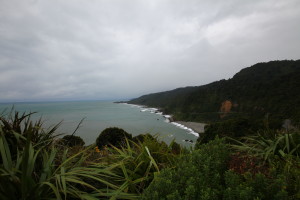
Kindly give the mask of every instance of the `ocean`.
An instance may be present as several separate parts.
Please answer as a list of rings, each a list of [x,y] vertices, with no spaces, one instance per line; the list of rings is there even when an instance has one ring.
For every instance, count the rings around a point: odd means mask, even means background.
[[[180,126],[176,126],[168,121],[167,117],[158,112],[154,109],[150,108],[146,108],[134,105],[114,103],[110,101],[75,101],[73,102],[49,102],[27,103],[0,103],[0,113],[4,114],[9,112],[14,106],[14,110],[21,112],[38,112],[31,117],[34,121],[42,117],[44,124],[44,128],[50,127],[62,121],[62,123],[57,132],[65,134],[72,134],[81,120],[84,119],[82,124],[75,134],[83,139],[87,145],[94,143],[99,134],[106,128],[113,127],[118,127],[123,129],[134,136],[141,134],[148,133],[153,135],[158,134],[159,139],[169,143],[173,140],[185,146],[193,145],[185,140],[192,140],[194,143],[197,139],[197,136],[190,130],[185,127]]]

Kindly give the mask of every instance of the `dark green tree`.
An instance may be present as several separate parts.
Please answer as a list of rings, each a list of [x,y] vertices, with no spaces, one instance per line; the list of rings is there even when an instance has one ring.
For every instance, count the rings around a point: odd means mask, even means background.
[[[81,137],[72,135],[65,135],[62,139],[63,144],[69,147],[78,146],[84,146],[85,143]]]
[[[128,133],[124,130],[116,127],[110,127],[112,128],[107,128],[100,133],[96,140],[96,146],[97,144],[98,148],[101,148],[107,145],[107,146],[112,145],[118,147],[123,146],[121,145],[125,143],[126,138],[128,139],[132,139],[132,135]]]

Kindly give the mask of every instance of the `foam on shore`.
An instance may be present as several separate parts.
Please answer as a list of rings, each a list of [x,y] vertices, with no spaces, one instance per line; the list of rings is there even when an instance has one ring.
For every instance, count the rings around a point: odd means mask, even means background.
[[[172,116],[170,115],[164,115],[159,109],[155,108],[150,108],[145,106],[130,104],[128,104],[132,106],[132,107],[136,107],[140,108],[140,112],[149,112],[155,114],[161,115],[165,118],[165,122],[168,123],[170,123],[178,127],[179,128],[186,130],[189,133],[187,134],[192,134],[197,137],[199,137],[199,133],[198,133],[192,129],[193,128],[182,124],[180,123],[182,122],[172,122]]]
[[[179,123],[175,122],[172,122],[170,123],[182,129],[187,130],[189,134],[192,134],[196,136],[197,137],[199,137],[199,133],[195,132],[192,128],[187,127]]]

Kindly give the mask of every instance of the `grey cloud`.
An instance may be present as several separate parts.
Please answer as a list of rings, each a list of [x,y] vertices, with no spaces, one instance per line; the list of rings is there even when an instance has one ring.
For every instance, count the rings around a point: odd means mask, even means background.
[[[151,0],[147,1],[131,0],[65,1],[61,0],[45,1],[41,0],[31,1],[0,1],[0,101],[63,99],[107,99],[135,97],[145,93],[166,90],[189,85],[199,85],[225,78],[229,78],[242,68],[247,67],[258,62],[282,59],[299,59],[300,39],[299,41],[300,29],[298,23],[300,19],[300,2],[296,0],[281,1],[271,0],[242,1],[236,0]]]

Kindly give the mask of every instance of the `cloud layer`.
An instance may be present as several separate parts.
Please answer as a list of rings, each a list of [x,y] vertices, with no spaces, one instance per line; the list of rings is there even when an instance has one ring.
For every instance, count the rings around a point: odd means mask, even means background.
[[[79,99],[115,99],[135,97],[147,93],[172,89],[185,86],[206,84],[210,82],[225,78],[230,78],[241,69],[256,63],[272,60],[291,59],[300,59],[300,1],[296,0],[279,1],[275,0],[253,0],[249,1],[231,0],[226,1],[218,0],[98,0],[23,0],[0,1],[0,101],[60,100]]]

